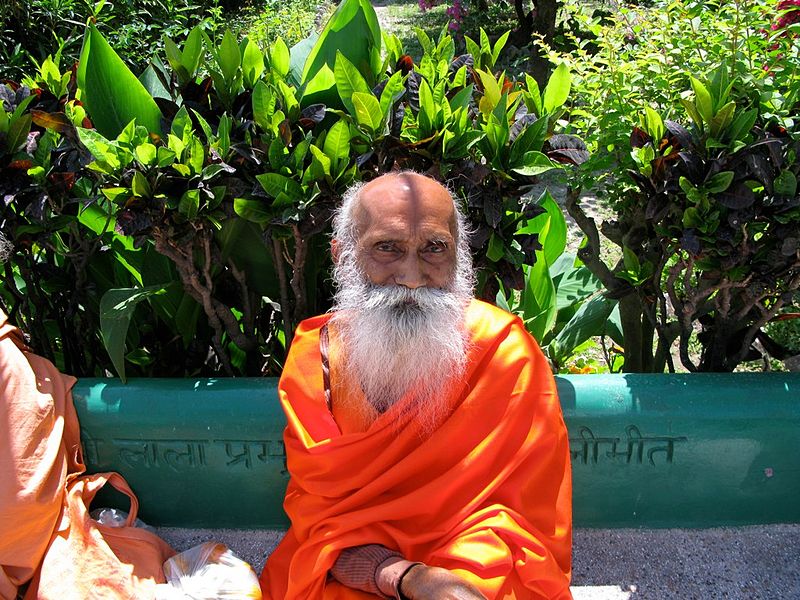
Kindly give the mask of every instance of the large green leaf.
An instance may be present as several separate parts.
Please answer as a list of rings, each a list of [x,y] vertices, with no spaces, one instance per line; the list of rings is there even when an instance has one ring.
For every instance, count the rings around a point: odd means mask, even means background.
[[[387,116],[395,101],[400,98],[405,91],[405,86],[403,80],[403,73],[398,71],[389,78],[386,83],[380,97],[380,107],[383,115]]]
[[[302,199],[304,194],[302,187],[297,181],[286,176],[276,173],[266,173],[256,176],[256,178],[266,192],[272,197],[277,199],[281,194],[285,194],[293,201],[298,201]]]
[[[537,252],[536,260],[533,266],[527,268],[527,278],[526,287],[523,293],[523,318],[530,333],[538,342],[542,342],[545,336],[555,324],[557,314],[556,291],[552,280],[549,275],[547,265],[542,252]]]
[[[284,77],[289,73],[290,69],[291,56],[288,48],[282,38],[279,37],[270,49],[269,54],[270,67],[280,76]]]
[[[373,85],[380,66],[381,33],[376,13],[369,0],[343,0],[323,29],[308,56],[303,69],[302,84],[309,84],[302,100],[303,106],[321,102],[333,107],[343,108],[337,91],[331,86],[323,86],[313,81],[322,72],[326,82],[328,79],[324,67],[331,73],[334,68],[337,52],[341,52],[358,70],[369,85]]]
[[[253,114],[254,120],[259,127],[265,131],[270,129],[271,123],[271,118],[275,111],[276,101],[275,95],[271,91],[269,87],[262,81],[258,81],[255,85],[253,90],[252,97]]]
[[[161,122],[162,115],[156,103],[142,84],[124,63],[94,26],[90,25],[86,30],[77,73],[77,81],[81,94],[81,98],[96,129],[107,138],[116,138],[126,125],[135,119],[137,124],[146,127],[149,132],[162,135]]]
[[[559,333],[551,344],[555,359],[560,363],[570,356],[577,347],[591,337],[603,334],[608,319],[617,302],[606,298],[601,295],[597,295],[584,303],[572,318]]]
[[[340,120],[331,127],[326,136],[323,147],[323,152],[331,159],[334,164],[341,160],[345,160],[348,158],[350,149],[350,130],[347,123],[343,120]]]
[[[125,383],[125,344],[128,330],[133,313],[138,303],[150,297],[165,293],[164,285],[157,285],[140,288],[120,288],[108,290],[103,296],[100,303],[100,316],[101,332],[104,345],[121,380]]]
[[[517,235],[528,234],[539,234],[539,241],[543,247],[544,255],[548,266],[554,264],[563,253],[566,246],[567,225],[561,209],[546,189],[537,203],[546,211],[527,222],[526,226],[516,231]]]
[[[421,136],[426,137],[433,133],[436,106],[434,102],[432,90],[426,80],[422,79],[419,88],[419,103],[418,124]]]
[[[705,124],[709,125],[714,117],[713,105],[713,101],[707,88],[697,79],[693,77],[690,77],[691,85],[695,93],[695,105]]]
[[[357,123],[365,128],[372,133],[378,133],[383,123],[383,116],[378,98],[369,93],[355,92],[352,97],[355,110]]]
[[[272,216],[267,205],[262,200],[243,198],[235,198],[233,206],[235,213],[245,220],[261,224],[269,222]]]
[[[512,165],[511,171],[524,176],[536,176],[560,167],[543,153],[538,151],[530,151],[525,153],[518,160],[517,164]]]
[[[247,40],[242,55],[242,65],[241,63],[244,84],[248,89],[252,89],[263,73],[265,69],[263,55],[257,45],[251,40]],[[288,68],[288,49],[287,51],[287,70]]]
[[[559,310],[571,305],[581,302],[602,288],[602,284],[598,278],[591,273],[587,267],[583,266],[569,270],[561,276],[557,286],[557,304]]]
[[[370,94],[370,90],[364,78],[358,70],[344,55],[337,51],[334,69],[337,91],[342,102],[347,110],[351,114],[355,114],[352,96],[357,92],[365,94]]]
[[[545,88],[543,95],[543,108],[546,113],[551,114],[566,102],[570,91],[571,81],[569,70],[565,63],[561,63],[555,70],[551,76]]]
[[[226,30],[219,47],[215,49],[215,53],[219,68],[226,82],[233,81],[241,64],[241,56],[239,46],[230,30]]]

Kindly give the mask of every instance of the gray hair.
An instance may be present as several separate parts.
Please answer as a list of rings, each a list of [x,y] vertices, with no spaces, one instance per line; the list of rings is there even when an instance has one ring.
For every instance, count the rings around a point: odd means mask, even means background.
[[[0,264],[2,264],[9,260],[12,255],[14,251],[14,246],[12,242],[0,231]]]
[[[338,243],[339,260],[334,267],[334,281],[339,283],[338,270],[340,264],[349,262],[355,264],[358,236],[354,215],[365,182],[356,182],[349,187],[343,195],[341,204],[334,212],[332,224],[332,237]],[[475,277],[472,266],[472,260],[469,245],[471,231],[468,226],[466,217],[453,192],[448,187],[443,186],[452,200],[456,220],[454,236],[456,247],[456,271],[454,275],[469,283],[470,287],[474,287]],[[395,175],[411,174],[425,176],[420,173],[408,170],[391,173]]]

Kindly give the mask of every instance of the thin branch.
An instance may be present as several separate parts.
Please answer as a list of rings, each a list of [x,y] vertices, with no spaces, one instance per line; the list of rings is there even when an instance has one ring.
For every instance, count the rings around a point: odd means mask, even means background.
[[[172,260],[178,269],[185,291],[202,306],[215,333],[212,340],[212,346],[226,374],[230,376],[234,375],[232,366],[222,344],[222,336],[224,328],[217,315],[212,303],[210,290],[202,285],[199,274],[190,255],[160,232],[154,231],[155,246],[158,251]]]
[[[295,314],[298,319],[307,317],[307,302],[304,273],[308,247],[307,239],[302,236],[297,225],[293,225],[292,230],[294,235],[295,247],[294,259],[291,264],[292,270],[291,286],[295,297]]]
[[[567,191],[565,204],[567,211],[587,237],[587,245],[578,252],[579,256],[593,274],[598,277],[608,291],[617,290],[620,286],[620,282],[613,274],[608,267],[600,258],[600,244],[599,233],[595,221],[587,216],[578,203],[581,189],[569,187]]]
[[[293,327],[292,310],[290,304],[286,275],[280,241],[278,239],[272,238],[271,248],[273,256],[273,261],[278,275],[279,291],[281,299],[281,318],[283,323],[285,342],[287,349],[290,345],[293,333]]]

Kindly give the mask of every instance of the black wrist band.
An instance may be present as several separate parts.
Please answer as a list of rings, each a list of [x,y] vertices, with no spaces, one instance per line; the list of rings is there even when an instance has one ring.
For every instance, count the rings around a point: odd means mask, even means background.
[[[402,593],[401,588],[403,580],[408,573],[416,566],[425,565],[421,562],[414,562],[400,575],[397,581],[396,591],[396,600],[409,600],[409,598]]]

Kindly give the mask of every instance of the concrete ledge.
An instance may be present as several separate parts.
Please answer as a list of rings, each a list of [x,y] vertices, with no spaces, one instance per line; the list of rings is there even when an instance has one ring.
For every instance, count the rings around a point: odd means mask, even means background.
[[[574,480],[574,522],[579,527],[704,527],[769,523],[800,523],[800,374],[643,375],[588,375],[556,377],[570,437]],[[73,390],[89,467],[92,471],[115,470],[123,474],[139,497],[142,519],[156,525],[191,527],[283,528],[287,525],[281,507],[287,476],[281,432],[284,426],[274,379],[140,380],[123,385],[117,380],[81,380]]]

